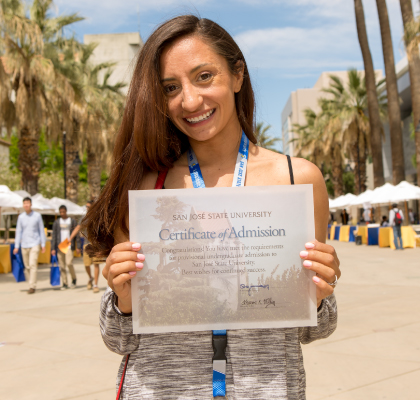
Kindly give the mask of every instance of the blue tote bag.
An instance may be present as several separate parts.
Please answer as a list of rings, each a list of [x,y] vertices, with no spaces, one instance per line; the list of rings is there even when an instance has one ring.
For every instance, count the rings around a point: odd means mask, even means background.
[[[53,256],[51,256],[51,260],[50,279],[50,284],[53,286],[59,286],[60,284],[60,269],[58,265],[57,256],[55,255]]]
[[[12,264],[12,273],[16,280],[16,282],[22,282],[26,280],[25,278],[24,271],[24,266],[23,261],[21,255],[21,251],[19,248],[19,253],[15,254],[13,254],[14,247],[13,243],[10,247],[10,252]]]

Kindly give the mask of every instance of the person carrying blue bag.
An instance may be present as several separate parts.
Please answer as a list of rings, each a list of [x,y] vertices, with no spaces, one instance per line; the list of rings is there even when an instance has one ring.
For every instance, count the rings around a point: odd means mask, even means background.
[[[58,264],[57,256],[52,254],[51,259],[50,279],[50,284],[53,286],[59,286],[60,284],[60,274],[61,274],[59,265]]]

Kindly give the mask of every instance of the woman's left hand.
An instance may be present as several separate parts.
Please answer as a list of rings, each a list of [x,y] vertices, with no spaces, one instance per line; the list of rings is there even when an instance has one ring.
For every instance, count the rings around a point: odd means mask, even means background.
[[[317,306],[319,307],[322,300],[332,294],[334,290],[334,286],[329,285],[328,283],[333,283],[340,278],[341,274],[339,267],[340,263],[334,248],[330,245],[316,241],[306,243],[305,246],[306,250],[300,252],[300,257],[304,260],[303,265],[306,268],[315,272],[317,274],[313,278],[313,280],[316,285],[317,289],[316,293],[317,297]]]

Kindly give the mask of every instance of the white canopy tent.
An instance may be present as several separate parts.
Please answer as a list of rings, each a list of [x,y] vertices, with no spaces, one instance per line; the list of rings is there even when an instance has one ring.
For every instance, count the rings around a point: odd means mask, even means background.
[[[6,185],[0,185],[0,210],[2,214],[17,214],[22,207],[22,197],[17,194],[12,192]]]
[[[62,199],[55,197],[51,199],[47,199],[41,194],[37,194],[33,196],[29,195],[29,193],[25,191],[20,191],[12,192],[6,185],[0,185],[0,212],[4,215],[20,214],[23,210],[23,206],[22,202],[23,198],[28,197],[32,198],[32,209],[44,215],[59,215],[59,208],[62,204],[66,206],[68,215],[73,216],[80,216],[85,214],[85,208],[77,205],[69,200]]]
[[[367,204],[365,203],[369,203],[372,201],[370,201],[373,195],[374,191],[367,189],[369,190],[367,190],[355,198],[353,200],[350,205],[351,206],[359,206]]]
[[[406,181],[402,181],[396,186],[395,187],[395,191],[391,197],[390,200],[391,203],[395,203],[412,200],[416,200],[420,199],[420,187],[411,184]]]
[[[385,183],[384,185],[375,189],[371,198],[370,201],[371,204],[379,205],[384,204],[384,205],[388,204],[392,201],[392,197],[395,195],[396,191],[396,187],[393,185],[389,183]]]
[[[81,216],[85,214],[85,208],[78,205],[74,203],[69,200],[54,197],[48,201],[54,206],[55,212],[55,214],[59,214],[59,207],[64,204],[67,208],[67,214],[71,216]]]
[[[333,200],[329,199],[329,209],[345,208],[350,206],[352,201],[356,198],[356,196],[350,193],[346,193],[348,194],[339,197]]]

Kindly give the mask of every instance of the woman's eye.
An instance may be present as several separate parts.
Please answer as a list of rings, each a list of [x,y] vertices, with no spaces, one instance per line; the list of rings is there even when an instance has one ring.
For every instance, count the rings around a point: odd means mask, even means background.
[[[168,85],[164,87],[166,93],[170,93],[176,90],[177,89],[176,85],[172,84],[170,85]]]
[[[210,73],[204,73],[199,76],[199,80],[203,81],[207,81],[212,78],[212,74]]]

